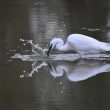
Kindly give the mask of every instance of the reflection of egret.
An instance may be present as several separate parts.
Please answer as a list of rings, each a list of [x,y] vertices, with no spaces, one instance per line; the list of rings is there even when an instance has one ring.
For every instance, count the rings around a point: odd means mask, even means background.
[[[72,34],[68,36],[67,41],[65,45],[64,44],[63,40],[59,38],[56,38],[51,41],[50,42],[50,47],[47,54],[49,55],[51,49],[54,48],[60,51],[64,51],[73,50],[79,53],[79,54],[90,53],[98,53],[103,52],[110,51],[110,44],[103,42],[101,42],[93,38],[89,37],[85,35],[77,34]]]
[[[65,71],[65,73],[66,73],[69,80],[74,81],[79,81],[87,79],[95,75],[103,72],[107,72],[110,71],[110,64],[105,62],[104,63],[103,57],[107,58],[110,56],[107,56],[103,55],[101,59],[102,61],[103,59],[103,63],[101,60],[100,62],[100,58],[95,61],[94,59],[91,63],[91,60],[78,60],[81,63],[77,63],[77,57],[77,56],[72,55],[60,54],[52,56],[53,58],[49,60],[47,56],[45,57],[43,56],[42,58],[41,56],[37,57],[35,56],[37,55],[27,55],[15,54],[15,56],[10,57],[13,58],[18,58],[22,60],[23,61],[31,61],[33,62],[32,67],[32,71],[28,74],[21,76],[22,77],[27,76],[31,77],[34,73],[35,71],[38,72],[38,68],[39,69],[48,65],[50,67],[50,71],[51,75],[55,77],[59,77],[63,75]],[[63,62],[60,64],[58,63]],[[54,61],[55,63],[55,64],[53,63]]]
[[[109,72],[110,70],[110,64],[99,61],[87,62],[89,61],[81,61],[78,63],[73,64],[75,63],[69,63],[69,64],[65,62],[61,64],[56,65],[55,67],[53,66],[52,65],[52,70],[50,72],[51,75],[55,77],[58,77],[63,76],[64,73],[66,73],[67,77],[70,81],[76,82],[80,81],[85,80],[98,74],[105,72]]]

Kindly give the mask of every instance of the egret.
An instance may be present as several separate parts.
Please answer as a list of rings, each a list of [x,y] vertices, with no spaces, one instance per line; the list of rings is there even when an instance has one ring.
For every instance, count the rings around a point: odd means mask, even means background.
[[[110,44],[108,43],[103,42],[99,41],[94,38],[84,35],[80,34],[73,34],[69,35],[65,44],[64,45],[64,41],[63,40],[59,38],[55,38],[50,41],[50,46],[48,50],[47,55],[49,56],[51,50],[54,49],[58,50],[59,51],[68,51],[72,50],[77,52],[77,54],[78,52],[80,56],[86,54],[98,54],[98,53],[110,51]]]

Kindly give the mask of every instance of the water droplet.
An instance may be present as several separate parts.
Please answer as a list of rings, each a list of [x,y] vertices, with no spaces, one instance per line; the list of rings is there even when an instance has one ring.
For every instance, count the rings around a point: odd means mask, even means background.
[[[25,46],[27,44],[24,43],[23,45]]]
[[[24,76],[25,75],[20,75],[20,78],[23,78]]]
[[[25,40],[20,38],[20,41],[24,41]]]
[[[26,73],[25,69],[23,72],[24,73]]]
[[[60,82],[60,85],[62,85],[62,82]]]
[[[63,30],[58,30],[61,32],[63,32]]]

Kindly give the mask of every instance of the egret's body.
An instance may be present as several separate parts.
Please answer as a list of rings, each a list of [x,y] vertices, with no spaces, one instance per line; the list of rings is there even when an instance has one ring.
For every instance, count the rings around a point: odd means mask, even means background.
[[[85,35],[79,34],[73,34],[69,35],[65,44],[64,45],[64,41],[62,39],[58,38],[56,38],[51,41],[50,42],[51,47],[57,49],[55,50],[64,51],[72,50],[78,52],[79,54],[83,54],[87,53],[85,54],[99,53],[103,52],[110,51],[110,44],[108,43],[102,42],[95,39],[91,37]]]

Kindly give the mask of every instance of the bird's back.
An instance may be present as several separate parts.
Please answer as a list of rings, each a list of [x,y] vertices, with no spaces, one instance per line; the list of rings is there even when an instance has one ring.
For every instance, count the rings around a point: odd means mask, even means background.
[[[77,34],[71,34],[70,36],[69,34],[67,41],[71,46],[72,47],[74,48],[72,49],[77,49],[75,51],[86,53],[98,53],[105,50],[105,43],[103,43],[93,38],[85,35]],[[102,45],[103,44],[103,47]]]
[[[100,42],[100,41],[97,40],[91,37],[85,35],[79,34],[72,34],[70,35],[69,35],[67,40],[75,42],[78,42],[80,44],[81,43],[85,43],[83,44],[88,43],[92,44],[95,43],[96,44]]]

